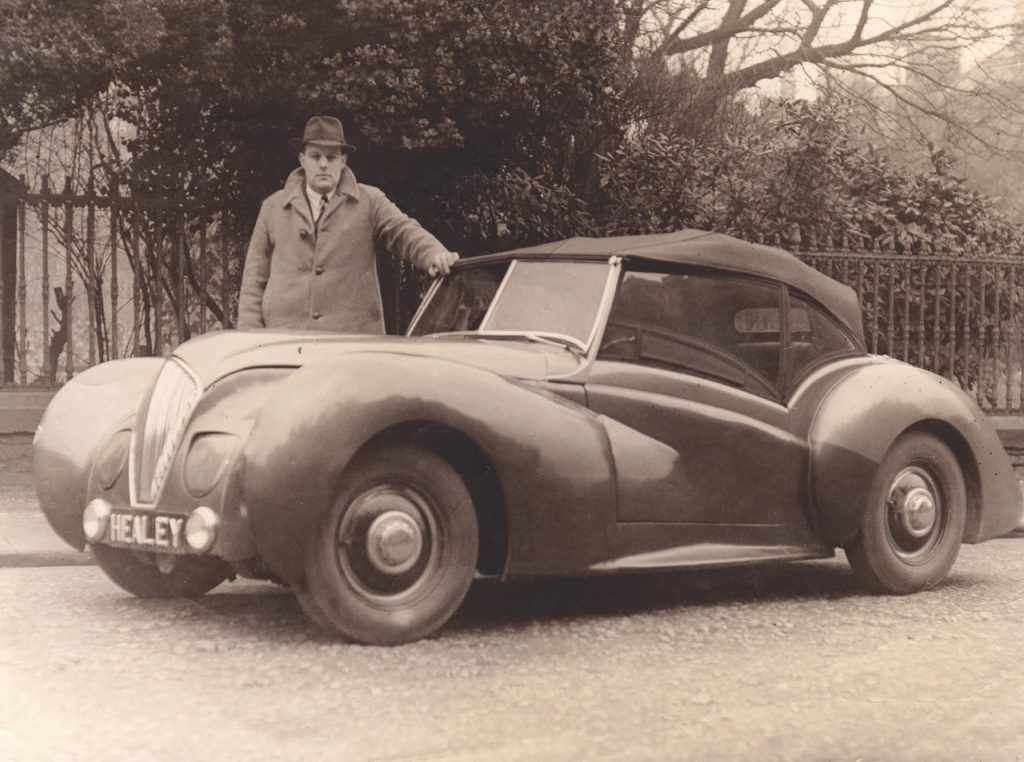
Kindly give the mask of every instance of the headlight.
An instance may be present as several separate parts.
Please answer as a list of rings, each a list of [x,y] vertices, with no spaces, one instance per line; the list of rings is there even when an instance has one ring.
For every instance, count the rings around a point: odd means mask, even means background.
[[[220,521],[218,515],[210,508],[206,506],[200,506],[191,513],[186,521],[185,530],[186,542],[195,550],[200,553],[204,553],[210,550],[215,541]]]
[[[105,490],[110,489],[114,484],[124,469],[131,439],[131,432],[127,430],[120,430],[111,436],[101,450],[95,462],[95,474],[100,487]]]
[[[216,485],[236,448],[237,437],[231,434],[221,433],[205,433],[194,438],[186,457],[184,469],[184,480],[186,488],[193,497],[201,497],[209,493]]]
[[[95,498],[88,503],[83,514],[83,530],[86,537],[90,542],[96,542],[102,539],[106,533],[111,512],[111,504],[101,498]]]

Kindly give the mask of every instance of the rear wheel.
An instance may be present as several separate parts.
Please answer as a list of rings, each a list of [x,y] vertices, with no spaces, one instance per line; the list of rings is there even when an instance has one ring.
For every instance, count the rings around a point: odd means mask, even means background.
[[[967,509],[967,496],[963,476],[956,459],[947,446],[936,437],[925,433],[915,432],[899,437],[886,455],[872,483],[861,529],[856,539],[846,549],[851,566],[862,582],[874,591],[890,594],[906,594],[933,586],[944,578],[956,559],[964,533]]]
[[[195,598],[208,592],[233,574],[229,565],[217,558],[193,556],[166,556],[163,563],[158,563],[155,557],[147,557],[128,549],[114,547],[102,544],[93,544],[91,548],[99,566],[110,579],[123,589],[141,598]]]
[[[321,626],[354,641],[377,645],[395,645],[424,637],[446,623],[461,602],[474,576],[478,549],[478,530],[474,508],[468,491],[456,471],[441,457],[425,448],[406,446],[379,448],[364,454],[349,470],[340,493],[322,521],[306,561],[304,585],[297,592],[300,603],[311,618]]]

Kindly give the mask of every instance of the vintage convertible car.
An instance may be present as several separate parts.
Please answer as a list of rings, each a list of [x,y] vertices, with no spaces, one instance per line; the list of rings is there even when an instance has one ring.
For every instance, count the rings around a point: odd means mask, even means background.
[[[44,416],[35,440],[35,482],[42,509],[59,535],[78,549],[90,545],[101,568],[121,587],[142,597],[199,596],[232,575],[275,579],[293,588],[309,617],[329,631],[366,644],[396,644],[426,636],[452,616],[475,576],[564,575],[830,557],[839,546],[867,588],[899,595],[935,585],[949,572],[962,542],[980,542],[1012,531],[1021,516],[1021,494],[997,436],[975,404],[947,380],[892,359],[867,354],[856,295],[783,251],[697,230],[674,234],[566,241],[467,260],[432,285],[405,338],[222,331],[184,343],[169,357],[111,361],[83,373],[61,388]]]

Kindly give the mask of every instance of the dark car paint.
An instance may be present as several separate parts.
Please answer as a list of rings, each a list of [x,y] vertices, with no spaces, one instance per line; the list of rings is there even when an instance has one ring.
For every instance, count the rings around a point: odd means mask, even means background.
[[[614,520],[614,486],[606,437],[599,419],[584,408],[537,385],[507,379],[488,371],[438,358],[408,358],[383,353],[353,352],[342,359],[307,365],[277,386],[258,418],[245,448],[244,488],[250,528],[262,558],[282,579],[295,580],[301,576],[305,549],[322,514],[336,492],[338,479],[354,454],[381,433],[410,421],[424,421],[459,432],[475,442],[499,479],[507,522],[509,554],[505,574],[544,574],[583,569],[607,557],[608,533]]]
[[[781,404],[737,389],[674,371],[628,363],[598,360],[585,384],[591,409],[624,424],[611,429],[613,450],[620,471],[618,521],[634,521],[750,525],[795,525],[792,504],[795,443],[789,433],[788,410]]]
[[[131,424],[139,404],[148,391],[163,363],[162,358],[138,358],[105,363],[87,370],[67,382],[49,404],[35,434],[33,471],[37,497],[44,514],[56,533],[72,547],[81,550],[85,545],[82,523],[82,513],[89,497],[89,479],[94,459],[101,445],[116,431]]]
[[[254,552],[283,580],[297,581],[311,534],[354,453],[395,427],[425,424],[457,431],[478,449],[497,481],[508,532],[507,576],[825,556],[856,529],[870,477],[897,435],[911,427],[949,418],[938,433],[950,437],[986,517],[967,527],[970,542],[1011,530],[1021,513],[1016,481],[994,434],[967,397],[936,377],[893,361],[859,357],[828,364],[799,382],[787,405],[682,373],[666,373],[585,358],[561,348],[523,342],[428,338],[416,339],[222,331],[188,342],[174,352],[198,375],[206,392],[187,429],[156,511],[183,515],[200,503],[222,512],[226,529],[213,552],[234,560]],[[130,423],[161,362],[151,359],[101,365],[64,386],[45,415],[36,443],[36,482],[43,510],[67,542],[82,547],[81,511],[99,487],[87,479],[95,452],[109,433]],[[199,499],[188,494],[180,479],[189,441],[206,430],[237,434],[241,447],[214,492]],[[677,415],[701,423],[707,437],[719,421],[726,426],[720,468],[696,476],[684,457],[708,455],[667,435],[656,411],[668,396]],[[650,476],[663,472],[682,487],[699,477],[712,492],[696,509]],[[127,507],[127,478],[120,479],[107,494],[118,507]],[[708,507],[717,503],[737,512],[730,521],[714,521]],[[112,428],[94,429],[94,420],[119,422]],[[916,389],[916,404],[908,404],[908,389]]]
[[[527,379],[539,380],[573,371],[579,363],[572,356],[560,351],[546,351],[538,344],[503,341],[486,341],[470,338],[443,340],[432,338],[410,338],[394,336],[352,336],[333,334],[314,334],[294,332],[233,331],[210,333],[189,341],[176,349],[174,353],[196,372],[204,386],[233,373],[252,367],[297,367],[321,360],[330,360],[350,351],[390,352],[406,355],[436,356],[457,361],[465,360],[501,374]]]
[[[258,412],[265,403],[274,386],[290,373],[292,369],[273,367],[251,369],[222,378],[207,388],[182,438],[182,444],[176,452],[169,471],[170,475],[153,510],[161,514],[186,516],[200,505],[213,506],[222,517],[222,529],[212,550],[216,555],[230,561],[241,561],[255,555],[255,548],[245,520],[241,515],[242,499],[242,445],[247,439]],[[210,492],[200,495],[191,494],[184,481],[185,463],[191,445],[198,436],[212,433],[232,435],[235,446],[223,468],[222,476]],[[100,494],[117,506],[130,506],[127,479],[123,479],[107,492],[95,490],[90,494]]]
[[[912,428],[923,428],[938,434],[957,455],[973,500],[963,541],[973,543],[1005,534],[1014,528],[1020,517],[1021,495],[1014,472],[998,438],[975,403],[951,382],[890,358],[875,357],[849,361],[826,367],[799,387],[790,402],[793,413],[794,433],[807,439],[810,449],[808,481],[822,539],[837,546],[852,539],[859,526],[865,490],[890,446],[899,435]]]

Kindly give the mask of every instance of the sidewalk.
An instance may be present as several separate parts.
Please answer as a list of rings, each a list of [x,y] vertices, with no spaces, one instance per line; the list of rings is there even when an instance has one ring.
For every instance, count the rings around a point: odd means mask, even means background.
[[[30,434],[0,434],[0,567],[73,565],[92,564],[93,560],[90,554],[76,551],[59,538],[49,525],[39,509],[34,494],[32,483],[32,451]]]

